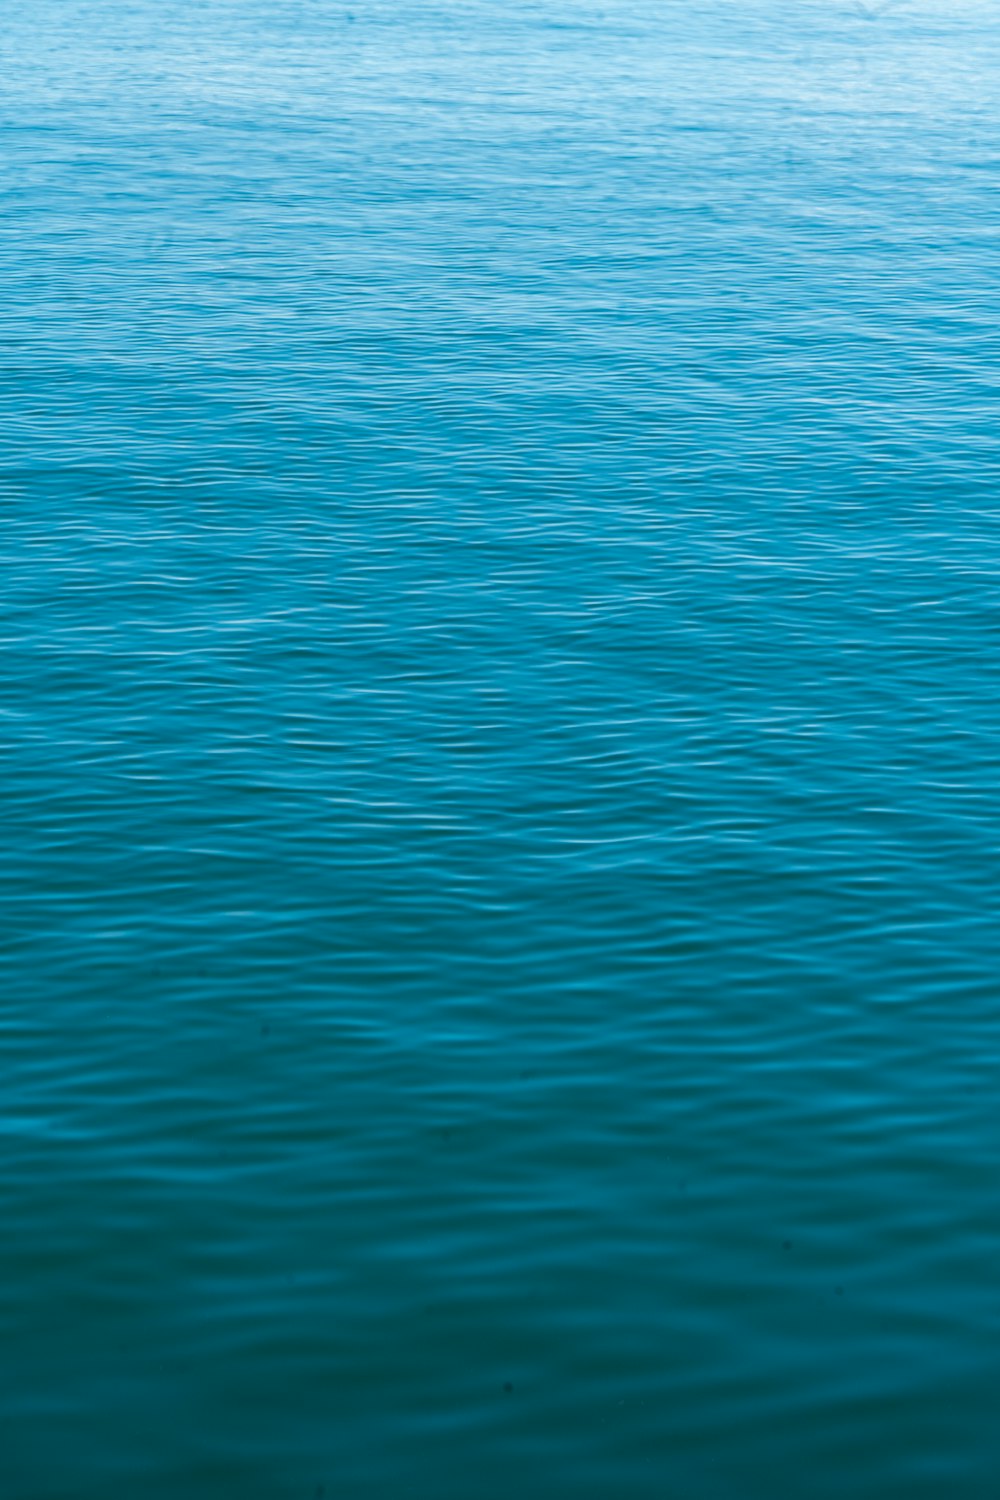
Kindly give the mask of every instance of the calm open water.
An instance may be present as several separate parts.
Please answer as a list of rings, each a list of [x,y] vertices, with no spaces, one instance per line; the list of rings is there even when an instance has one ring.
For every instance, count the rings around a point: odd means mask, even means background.
[[[1000,25],[984,0],[226,0],[34,0],[2,18],[2,709],[3,897],[0,1495],[12,1500],[991,1500],[1000,1492],[1000,654],[1000,205]]]

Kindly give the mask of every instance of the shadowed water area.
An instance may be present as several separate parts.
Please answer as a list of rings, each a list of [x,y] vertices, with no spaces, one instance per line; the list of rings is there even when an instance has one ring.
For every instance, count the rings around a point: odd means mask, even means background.
[[[6,1500],[989,1500],[1000,1494],[998,1208],[1000,630],[998,492],[1000,31],[986,0],[657,0],[36,0],[1,17],[0,746],[3,823],[0,1488]]]

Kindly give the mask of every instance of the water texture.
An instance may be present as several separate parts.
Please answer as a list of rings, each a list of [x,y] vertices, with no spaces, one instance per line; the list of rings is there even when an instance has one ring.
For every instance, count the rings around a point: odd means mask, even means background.
[[[12,1500],[992,1500],[1000,1493],[998,1211],[1000,633],[997,416],[1000,306],[1000,30],[986,0],[77,0],[31,0],[0,19],[2,381],[0,659],[3,831],[0,1495]]]

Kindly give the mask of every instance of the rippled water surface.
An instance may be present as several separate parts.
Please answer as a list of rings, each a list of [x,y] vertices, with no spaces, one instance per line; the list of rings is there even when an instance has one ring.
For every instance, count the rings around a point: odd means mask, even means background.
[[[984,0],[33,0],[0,20],[3,217],[0,221],[3,913],[0,1307],[3,1500],[993,1500],[1000,1491],[998,1209],[1000,627],[998,493],[1000,27]]]

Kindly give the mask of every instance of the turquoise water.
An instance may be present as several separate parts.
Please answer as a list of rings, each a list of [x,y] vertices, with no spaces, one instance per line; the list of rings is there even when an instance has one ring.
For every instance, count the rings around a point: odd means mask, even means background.
[[[12,1500],[971,1500],[1000,1494],[998,1192],[1000,634],[998,468],[1000,31],[986,0],[704,0],[104,0],[35,0],[0,21],[4,214],[0,223],[3,903],[0,1494]]]

